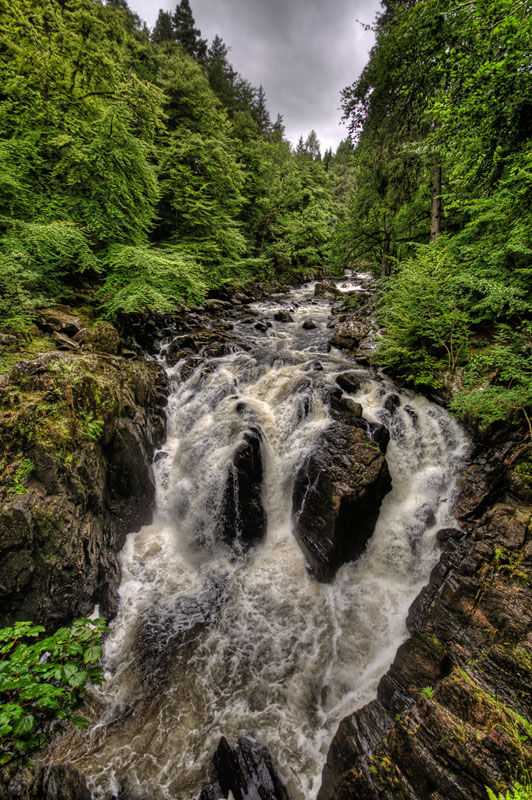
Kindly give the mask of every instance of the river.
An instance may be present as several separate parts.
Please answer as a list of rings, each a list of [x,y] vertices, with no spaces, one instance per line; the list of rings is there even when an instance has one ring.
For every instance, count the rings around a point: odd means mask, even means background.
[[[123,574],[119,609],[104,650],[106,682],[95,701],[94,722],[88,732],[64,743],[65,753],[86,775],[95,798],[108,800],[119,793],[143,800],[193,800],[207,776],[209,762],[222,734],[231,741],[248,734],[268,747],[294,800],[315,799],[328,746],[341,718],[374,698],[377,684],[407,634],[405,622],[409,606],[426,581],[438,557],[436,531],[453,524],[450,507],[467,440],[448,412],[422,397],[396,388],[390,380],[335,349],[328,352],[330,301],[314,298],[312,284],[252,305],[252,312],[271,326],[262,331],[238,316],[234,326],[252,349],[206,360],[187,380],[180,379],[181,363],[167,369],[171,380],[167,441],[155,460],[157,503],[152,524],[129,536],[121,557]],[[384,500],[376,529],[359,561],[343,566],[332,584],[318,584],[306,571],[304,557],[292,533],[292,491],[296,467],[330,421],[322,390],[345,370],[355,371],[362,385],[353,398],[363,406],[365,419],[386,424],[392,437],[386,454],[394,487]],[[264,543],[237,557],[217,538],[218,518],[231,455],[250,423],[262,430],[264,471],[263,502],[269,520]],[[392,413],[384,408],[385,398],[397,391],[401,405]],[[292,322],[274,321],[274,313],[289,309]],[[310,318],[317,326],[311,329],[301,327]]]

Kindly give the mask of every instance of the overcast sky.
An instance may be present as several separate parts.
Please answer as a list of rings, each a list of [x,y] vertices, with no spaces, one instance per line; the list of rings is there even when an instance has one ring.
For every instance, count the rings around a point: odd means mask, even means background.
[[[355,80],[365,65],[373,40],[373,33],[365,31],[360,23],[372,23],[379,8],[379,0],[189,0],[197,26],[209,43],[217,33],[231,49],[229,59],[235,69],[255,86],[262,84],[266,92],[267,103],[273,122],[278,112],[283,115],[287,138],[295,144],[301,133],[305,139],[311,129],[316,129],[323,151],[330,146],[334,149],[347,132],[341,123],[340,91]],[[152,28],[161,8],[174,11],[176,0],[129,0],[129,5]]]

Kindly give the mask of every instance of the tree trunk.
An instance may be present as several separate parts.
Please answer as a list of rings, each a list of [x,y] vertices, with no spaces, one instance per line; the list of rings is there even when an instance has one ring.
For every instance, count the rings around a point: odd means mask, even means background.
[[[431,192],[431,218],[430,241],[433,242],[437,241],[441,231],[441,218],[442,206],[441,195],[442,173],[441,163],[433,165],[432,171]]]

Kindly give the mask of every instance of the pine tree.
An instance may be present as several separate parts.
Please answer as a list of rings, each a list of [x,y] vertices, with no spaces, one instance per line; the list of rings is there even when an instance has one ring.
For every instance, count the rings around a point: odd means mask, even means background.
[[[266,104],[266,95],[262,85],[259,88],[256,92],[256,95],[254,103],[254,117],[259,127],[262,136],[265,137],[270,132],[272,128],[270,116]]]
[[[321,160],[320,142],[314,129],[312,129],[307,138],[305,142],[305,152],[310,156],[312,160]]]
[[[276,120],[272,127],[271,136],[272,141],[281,142],[284,140],[285,127],[283,123],[283,117],[281,114],[277,114]]]
[[[296,152],[296,156],[302,156],[307,154],[307,153],[304,141],[302,135],[300,135],[296,149],[295,154]]]
[[[207,41],[201,38],[201,31],[195,27],[195,22],[190,5],[189,0],[182,0],[177,5],[172,19],[174,31],[174,39],[194,58],[199,61],[205,61],[207,50]]]
[[[159,14],[151,35],[151,40],[155,43],[160,43],[174,41],[174,32],[172,22],[172,15],[168,12],[160,9]]]

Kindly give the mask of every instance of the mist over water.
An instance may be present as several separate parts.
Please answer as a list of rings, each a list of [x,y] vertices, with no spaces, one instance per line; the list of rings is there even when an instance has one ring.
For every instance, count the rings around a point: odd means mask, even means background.
[[[336,351],[327,352],[329,302],[312,298],[312,285],[253,307],[273,324],[265,333],[238,322],[252,350],[209,359],[185,381],[179,379],[181,364],[168,370],[173,383],[168,408],[168,440],[156,457],[157,507],[152,524],[129,536],[121,557],[123,573],[119,610],[105,647],[106,683],[95,700],[94,725],[86,734],[73,737],[62,752],[88,775],[93,796],[107,800],[126,788],[129,796],[157,800],[196,798],[207,775],[208,765],[222,733],[231,741],[248,734],[268,746],[294,800],[308,800],[316,796],[329,743],[341,718],[374,697],[378,683],[406,635],[405,619],[410,604],[425,582],[437,558],[436,531],[453,524],[449,509],[466,442],[459,427],[442,408],[408,392],[400,393],[400,404],[393,414],[383,408],[386,395],[397,391],[391,382]],[[386,454],[394,487],[384,500],[376,530],[360,560],[342,567],[332,585],[319,584],[307,574],[304,557],[292,533],[292,490],[297,465],[330,422],[322,391],[344,370],[356,371],[362,387],[353,398],[363,406],[365,419],[386,424],[392,437]],[[269,519],[266,540],[238,558],[217,538],[220,509],[231,455],[250,424],[263,430],[263,501]],[[292,308],[292,323],[273,322],[273,313],[280,308]],[[302,323],[311,317],[318,327],[304,331]]]

